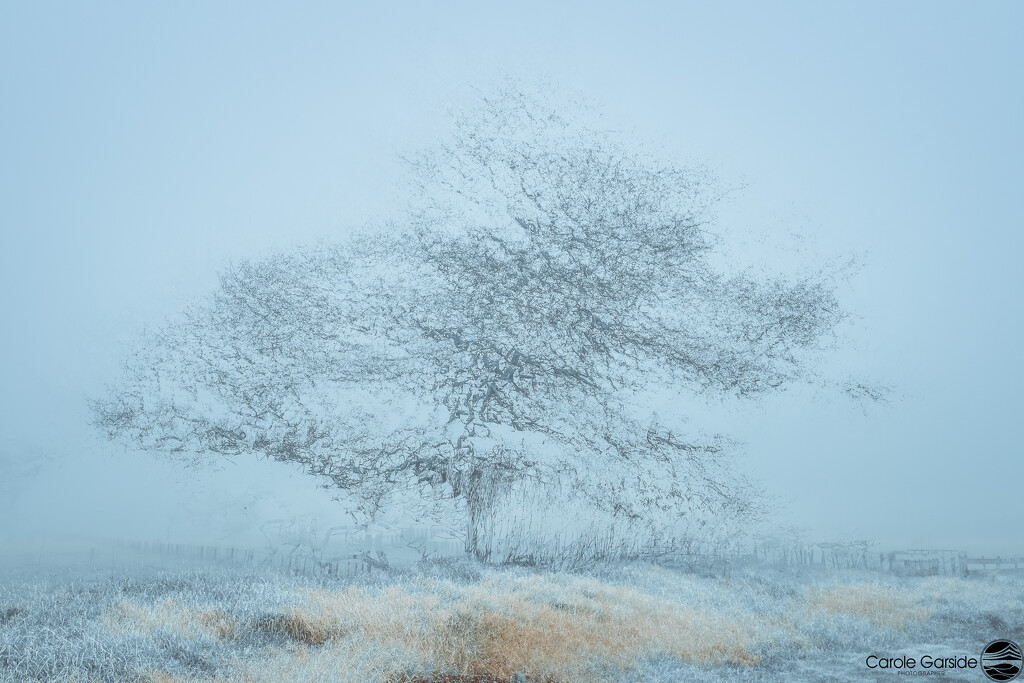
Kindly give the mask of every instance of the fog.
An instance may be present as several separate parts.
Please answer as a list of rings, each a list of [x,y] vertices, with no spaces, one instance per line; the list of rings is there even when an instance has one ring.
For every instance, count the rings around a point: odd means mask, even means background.
[[[212,289],[225,264],[340,236],[394,214],[401,201],[401,152],[429,145],[446,130],[446,108],[474,96],[470,88],[504,76],[552,82],[600,104],[606,120],[687,160],[709,164],[734,191],[718,214],[735,259],[768,259],[782,269],[848,255],[859,258],[860,271],[840,292],[853,316],[828,370],[892,386],[891,403],[866,407],[820,391],[793,390],[763,401],[702,404],[689,397],[659,396],[651,407],[742,438],[748,468],[780,501],[779,523],[799,527],[810,540],[870,539],[884,548],[949,548],[988,554],[1021,552],[1016,530],[1024,465],[1018,435],[1024,367],[1020,359],[1024,154],[1021,28],[1024,9],[1017,3],[823,6],[819,3],[607,6],[519,2],[505,11],[468,4],[307,5],[300,9],[238,3],[169,5],[9,3],[0,8],[0,431],[0,549],[103,538],[258,544],[265,522],[299,517],[327,526],[346,523],[344,512],[314,480],[283,465],[244,459],[194,471],[101,441],[90,425],[86,401],[113,380],[133,338]]]

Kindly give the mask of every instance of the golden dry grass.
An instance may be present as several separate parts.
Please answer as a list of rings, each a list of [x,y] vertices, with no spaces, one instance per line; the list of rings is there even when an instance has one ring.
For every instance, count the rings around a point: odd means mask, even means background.
[[[599,668],[629,668],[639,657],[662,654],[699,664],[754,664],[756,660],[747,649],[753,635],[740,622],[697,610],[668,605],[636,591],[584,579],[556,585],[543,577],[529,577],[508,583],[488,582],[466,587],[420,584],[417,591],[393,587],[376,594],[352,588],[344,591],[309,591],[305,607],[292,609],[276,627],[306,646],[346,642],[371,643],[382,652],[401,653],[394,666],[381,666],[385,680],[401,681],[411,672],[436,671],[463,676],[493,676],[505,681],[517,672],[539,681],[600,681]],[[560,597],[556,603],[544,598],[555,593]]]
[[[198,683],[193,679],[188,679],[177,677],[165,672],[158,671],[141,673],[130,678],[126,683]],[[103,679],[82,678],[74,676],[64,679],[60,679],[60,683],[102,683]]]
[[[192,683],[186,679],[180,678],[164,672],[152,672],[141,677],[140,683]]]
[[[203,610],[186,607],[172,599],[166,599],[151,605],[141,605],[124,600],[107,609],[101,617],[103,624],[113,632],[133,631],[147,636],[159,628],[170,628],[186,638],[207,637],[221,639],[233,637],[237,625],[220,610]]]
[[[268,652],[268,657],[240,664],[231,680],[255,683],[283,680],[335,681],[376,679],[396,683],[426,676],[457,676],[469,680],[491,677],[507,682],[514,673],[526,674],[529,680],[556,683],[596,682],[608,679],[602,672],[627,670],[642,656],[667,655],[690,663],[752,665],[758,660],[749,650],[755,638],[753,618],[738,620],[669,603],[629,588],[588,579],[535,575],[509,579],[506,574],[467,586],[431,580],[374,591],[352,587],[340,590],[309,590],[299,596],[301,602],[278,615],[245,625],[235,624],[218,612],[191,609],[169,600],[147,606],[122,601],[103,615],[108,627],[145,633],[167,625],[186,637],[230,638],[243,628],[264,630],[286,636],[294,645]],[[171,683],[172,679],[152,678],[154,683]]]
[[[417,653],[419,659],[442,671],[468,675],[486,674],[506,679],[518,672],[537,680],[582,681],[599,679],[594,665],[626,669],[639,657],[664,653],[695,664],[755,664],[747,646],[754,636],[738,622],[704,611],[668,604],[636,591],[583,579],[557,582],[540,574],[508,583],[494,580],[462,588],[445,599],[436,598],[436,593],[415,596],[399,590],[385,591],[380,597],[362,596],[353,605],[350,595],[339,601],[339,594],[311,596],[319,614],[349,629],[365,623],[372,626],[360,635],[389,647],[398,647]],[[379,611],[364,621],[368,609]]]
[[[911,622],[929,618],[919,596],[881,583],[860,583],[809,588],[785,613],[755,614],[734,609],[730,616],[702,602],[700,594],[690,594],[689,604],[660,598],[634,588],[571,575],[493,573],[470,585],[427,579],[384,588],[309,589],[296,593],[294,604],[267,618],[235,622],[219,611],[192,608],[170,599],[146,606],[122,600],[102,615],[108,628],[145,634],[163,626],[190,638],[231,639],[258,631],[283,636],[288,644],[267,649],[262,656],[238,661],[230,678],[207,678],[202,683],[266,683],[282,681],[414,683],[507,681],[518,672],[534,683],[594,683],[616,679],[642,659],[663,654],[684,662],[708,666],[757,664],[757,653],[807,643],[800,624],[808,617],[852,615],[881,628],[902,630]],[[186,683],[156,672],[141,678],[148,683]]]
[[[930,616],[928,610],[918,605],[909,595],[899,592],[893,587],[877,583],[858,583],[825,588],[810,589],[805,596],[804,607],[813,612],[822,612],[836,614],[847,614],[867,619],[879,627],[903,630],[909,622],[927,619]]]
[[[525,673],[530,683],[594,683],[620,680],[648,658],[662,676],[675,666],[658,656],[713,668],[692,675],[711,678],[729,673],[718,665],[754,666],[762,656],[767,671],[779,674],[794,653],[826,653],[889,649],[955,623],[954,637],[976,616],[1016,618],[1004,606],[1020,603],[1019,583],[993,579],[982,582],[940,577],[911,581],[888,581],[863,575],[824,576],[798,583],[790,576],[775,582],[758,576],[706,579],[663,569],[638,567],[618,575],[622,584],[566,574],[528,574],[515,570],[488,570],[475,584],[411,577],[385,588],[308,589],[297,582],[280,586],[273,598],[278,608],[270,614],[262,593],[227,603],[220,596],[186,595],[154,602],[132,602],[119,594],[99,618],[105,628],[125,635],[122,650],[131,655],[138,636],[154,638],[161,649],[168,629],[193,643],[171,640],[174,651],[161,658],[121,659],[116,664],[133,666],[126,683],[505,683],[513,673]],[[218,675],[199,673],[209,666],[180,665],[179,651],[211,663]]]

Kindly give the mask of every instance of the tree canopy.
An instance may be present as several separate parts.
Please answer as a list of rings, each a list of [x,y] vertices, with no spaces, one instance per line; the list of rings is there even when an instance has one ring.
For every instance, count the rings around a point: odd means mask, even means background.
[[[652,387],[668,387],[706,396],[760,396],[812,375],[815,359],[843,315],[829,274],[793,276],[732,272],[717,265],[713,210],[722,193],[706,170],[676,164],[627,145],[622,138],[514,91],[483,99],[479,107],[459,116],[450,139],[410,159],[418,201],[402,220],[362,236],[232,265],[222,273],[218,288],[164,327],[142,339],[107,395],[93,403],[96,424],[109,436],[137,448],[189,457],[254,455],[296,464],[344,493],[369,517],[390,505],[456,501],[467,510],[469,550],[484,555],[474,537],[492,496],[520,482],[570,484],[578,494],[616,516],[636,520],[655,512],[686,520],[749,514],[756,508],[748,484],[732,466],[725,438],[687,438],[650,416],[636,396]]]

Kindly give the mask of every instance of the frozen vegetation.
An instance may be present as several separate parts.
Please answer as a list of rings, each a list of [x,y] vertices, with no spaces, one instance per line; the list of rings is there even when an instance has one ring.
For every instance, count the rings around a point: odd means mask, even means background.
[[[648,35],[631,47],[627,30],[634,21],[608,22],[616,57],[609,61],[577,41],[598,35],[602,20],[589,10],[528,21],[528,40],[506,40],[517,21],[494,21],[503,39],[435,10],[425,21],[405,12],[363,31],[345,11],[344,24],[357,30],[306,31],[301,18],[259,12],[229,19],[230,33],[203,22],[137,11],[37,22],[56,42],[30,31],[2,31],[18,59],[0,60],[0,82],[30,84],[4,129],[14,132],[0,452],[0,683],[673,683],[680,681],[981,680],[981,653],[1010,670],[1024,641],[1024,558],[969,557],[961,545],[1014,542],[1013,489],[990,492],[991,473],[1015,481],[1013,437],[991,427],[1014,422],[1019,282],[1005,201],[1021,174],[1008,173],[1012,135],[981,140],[976,131],[1020,129],[1000,123],[1020,102],[1003,101],[1006,74],[956,59],[956,70],[930,56],[987,25],[1013,26],[984,13],[930,44],[916,17],[825,17],[848,30],[870,29],[869,40],[829,40],[783,11],[781,24],[796,33],[748,32],[714,37],[704,12],[658,19],[697,51],[677,54]],[[512,76],[463,98],[405,67],[421,63],[454,81],[506,61],[475,53],[507,46],[615,99],[607,114],[558,83],[531,87]],[[863,540],[789,541],[801,532],[776,528],[779,503],[803,495],[794,515],[955,549],[876,552]],[[215,496],[183,480],[177,499],[148,458],[227,473]],[[316,526],[311,495],[284,495],[295,473],[323,488],[330,528]],[[839,406],[893,411],[884,421],[837,429]],[[248,466],[271,463],[281,476],[266,498],[246,484]],[[392,188],[380,151],[422,132],[433,137],[403,150]],[[238,26],[280,25],[315,52],[263,30],[237,43]],[[444,100],[448,125],[439,130],[417,100]],[[107,440],[96,451],[83,437],[78,396],[87,396],[90,434]],[[117,543],[109,564],[92,539],[134,537],[151,540]],[[272,69],[240,56],[249,44],[274,57]],[[829,44],[828,59],[808,61],[801,45]],[[870,56],[831,50],[831,43],[870,45]],[[187,54],[176,55],[175,28],[188,27]],[[642,139],[659,121],[669,126],[663,142]],[[340,64],[358,63],[358,78],[334,78]],[[174,522],[147,498],[166,495],[164,507],[182,514]],[[761,48],[745,34],[774,34],[774,43]],[[607,79],[587,77],[577,66],[591,62]],[[635,130],[616,118],[644,110]],[[467,68],[445,68],[440,58],[454,54]],[[123,449],[117,465],[92,458]],[[737,198],[749,182],[758,205]],[[12,79],[4,62],[31,67]]]
[[[273,569],[211,564],[185,569],[10,573],[0,585],[0,681],[246,682],[454,683],[520,680],[571,683],[707,680],[774,681],[813,680],[891,680],[897,672],[867,669],[866,656],[975,656],[995,637],[1024,641],[1024,580],[1014,575],[912,578],[864,571],[782,571],[761,566],[733,567],[726,576],[709,576],[642,564],[607,566],[580,572],[548,572],[522,568],[495,568],[468,561],[447,559],[420,563],[417,567],[338,577],[291,574]],[[979,680],[980,670],[945,671],[943,680]]]
[[[898,578],[870,571],[865,544],[857,573],[824,563],[781,572],[764,564],[707,564],[705,573],[660,567],[668,559],[729,556],[731,543],[771,516],[773,503],[739,460],[740,443],[688,421],[687,405],[720,402],[742,407],[799,385],[850,398],[863,406],[888,402],[888,387],[830,370],[826,359],[840,348],[851,316],[838,294],[853,268],[843,260],[787,269],[733,260],[715,211],[730,193],[705,167],[681,165],[598,123],[586,108],[556,106],[557,98],[523,92],[514,83],[455,115],[451,132],[436,145],[408,156],[410,206],[397,219],[345,238],[235,263],[222,271],[216,287],[155,330],[140,333],[114,382],[90,402],[94,427],[129,453],[149,453],[199,466],[259,458],[299,469],[333,492],[355,524],[365,529],[391,514],[410,523],[447,525],[472,559],[425,561],[404,569],[365,553],[355,574],[320,559],[338,526],[298,566],[268,563],[194,568],[14,577],[0,593],[0,675],[8,681],[492,683],[496,682],[593,683],[622,681],[855,679],[894,674],[868,666],[865,659],[976,657],[995,638],[1022,638],[1022,582],[1008,579]]]

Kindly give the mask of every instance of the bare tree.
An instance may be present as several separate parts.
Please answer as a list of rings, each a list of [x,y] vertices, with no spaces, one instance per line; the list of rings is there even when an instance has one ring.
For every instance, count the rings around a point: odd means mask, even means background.
[[[506,91],[459,117],[450,141],[412,159],[419,203],[402,225],[348,241],[242,263],[224,271],[218,288],[175,321],[145,338],[106,397],[93,403],[96,424],[110,437],[142,449],[195,457],[252,454],[297,464],[353,498],[359,511],[371,516],[388,505],[461,503],[467,518],[467,551],[487,560],[489,551],[478,538],[493,498],[525,481],[572,483],[575,492],[619,517],[638,520],[657,512],[686,521],[754,515],[758,508],[750,486],[732,466],[724,438],[690,439],[644,415],[636,393],[654,387],[685,388],[698,395],[758,396],[811,376],[814,359],[842,316],[829,273],[791,278],[724,272],[716,267],[712,209],[721,194],[706,172],[662,161],[515,91]]]

